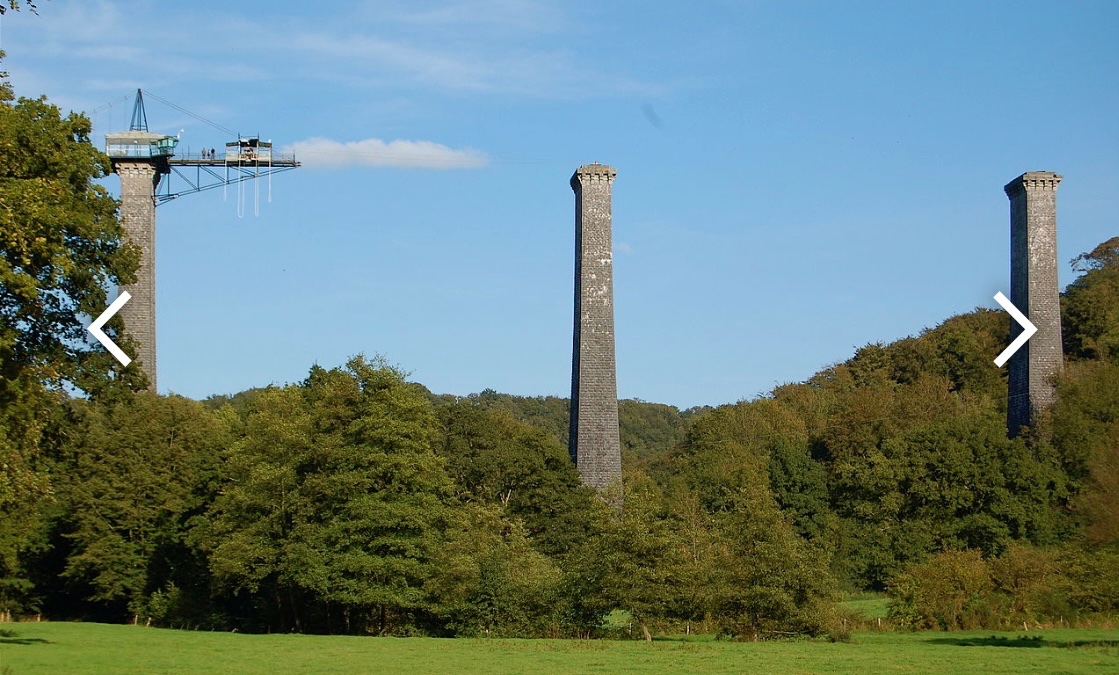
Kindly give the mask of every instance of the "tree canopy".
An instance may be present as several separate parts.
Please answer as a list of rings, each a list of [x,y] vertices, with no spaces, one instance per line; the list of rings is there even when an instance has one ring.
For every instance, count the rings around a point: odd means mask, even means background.
[[[9,89],[0,91],[0,397],[16,382],[24,378],[56,389],[66,383],[87,391],[99,391],[116,363],[110,355],[87,339],[83,317],[96,317],[106,308],[106,287],[133,281],[140,254],[135,247],[123,244],[121,226],[117,216],[118,202],[94,180],[106,176],[111,170],[108,158],[90,143],[91,122],[83,114],[71,113],[65,116],[44,98],[14,98]]]
[[[62,406],[74,389],[98,396],[142,386],[135,371],[116,369],[112,356],[88,343],[83,316],[98,316],[106,306],[106,285],[130,281],[138,261],[137,249],[122,244],[116,201],[94,180],[108,174],[109,160],[89,143],[90,121],[75,112],[65,116],[44,98],[16,98],[8,82],[0,80],[0,522],[0,585],[19,595],[30,589],[20,561],[40,546],[41,518],[55,494],[44,454],[59,445],[66,432]],[[110,332],[120,329],[120,320],[114,320]]]
[[[130,280],[137,252],[121,242],[115,202],[94,181],[108,170],[107,159],[88,144],[89,119],[0,90],[0,613],[254,631],[495,636],[641,636],[696,627],[738,640],[845,633],[835,601],[842,589],[884,591],[892,596],[891,622],[911,627],[1002,627],[1023,620],[1082,620],[1119,609],[1119,237],[1074,260],[1080,275],[1061,296],[1067,361],[1044,436],[1007,439],[1005,372],[991,362],[1010,336],[1007,316],[979,308],[907,339],[863,346],[845,361],[752,400],[689,412],[639,400],[619,403],[625,470],[622,501],[583,486],[566,452],[567,400],[557,397],[516,397],[489,390],[464,397],[433,394],[381,358],[355,357],[337,368],[311,367],[304,381],[197,401],[139,391],[136,371],[116,369],[109,355],[84,340],[83,318],[103,309],[106,287]]]

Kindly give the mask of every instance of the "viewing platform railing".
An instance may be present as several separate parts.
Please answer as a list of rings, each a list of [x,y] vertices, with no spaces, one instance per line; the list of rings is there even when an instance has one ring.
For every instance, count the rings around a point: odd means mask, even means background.
[[[298,166],[294,153],[273,153],[270,158],[268,154],[257,154],[251,155],[244,153],[237,155],[228,155],[219,151],[213,156],[200,153],[188,152],[186,153],[178,153],[170,158],[170,164],[178,166],[190,165],[211,166],[239,165],[258,166]]]

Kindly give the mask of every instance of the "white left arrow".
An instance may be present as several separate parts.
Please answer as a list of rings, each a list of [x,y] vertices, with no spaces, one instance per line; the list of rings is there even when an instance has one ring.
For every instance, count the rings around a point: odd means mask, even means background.
[[[995,359],[995,364],[1001,368],[1011,356],[1037,332],[1037,327],[1014,305],[999,291],[993,298],[1022,326],[1023,330]]]
[[[128,366],[132,359],[101,330],[105,323],[113,317],[132,297],[125,290],[98,318],[91,323],[88,330],[123,366]]]

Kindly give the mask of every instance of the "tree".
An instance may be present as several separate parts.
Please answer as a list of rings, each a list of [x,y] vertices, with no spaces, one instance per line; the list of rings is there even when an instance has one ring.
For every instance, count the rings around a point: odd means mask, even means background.
[[[210,524],[197,535],[210,552],[211,568],[223,589],[263,595],[277,613],[279,629],[328,630],[339,618],[347,632],[370,630],[386,633],[435,608],[424,587],[432,572],[452,485],[433,450],[437,429],[430,402],[394,368],[356,356],[343,368],[327,370],[316,366],[302,385],[264,391],[252,400],[245,437],[229,449],[228,476],[210,514]]]
[[[8,10],[17,11],[21,8],[21,3],[17,0],[5,0],[0,3],[0,15],[4,15]],[[25,3],[28,9],[34,13],[37,13],[37,8],[35,2],[29,1]]]
[[[1072,261],[1074,268],[1084,273],[1068,287],[1062,300],[1062,326],[1066,351],[1070,356],[1083,359],[1103,359],[1119,362],[1119,237],[1114,237],[1096,247],[1093,251],[1080,255]]]
[[[470,398],[439,408],[444,428],[443,440],[439,451],[456,486],[456,493],[461,501],[501,505],[509,515],[522,519],[530,539],[537,549],[548,555],[563,556],[587,536],[589,504],[595,499],[593,490],[583,485],[565,449],[544,431],[517,420],[506,410],[484,408]]]
[[[111,169],[109,159],[90,144],[91,120],[74,112],[65,117],[44,98],[14,100],[9,87],[0,88],[0,404],[13,387],[31,381],[56,389],[67,383],[93,393],[103,388],[117,362],[99,346],[90,346],[81,316],[97,316],[106,308],[106,285],[132,281],[140,258],[137,247],[122,244],[122,229],[116,214],[118,203],[94,180],[108,175]],[[135,368],[119,371],[131,385],[140,385]],[[109,326],[118,330],[121,324],[114,320]]]
[[[769,473],[771,486],[780,508],[791,517],[794,526],[799,534],[812,540],[822,537],[830,512],[828,504],[827,475],[822,465],[812,459],[806,443],[799,443],[784,439],[776,439],[769,446]]]
[[[1080,487],[1079,493],[1073,501],[1090,541],[1097,544],[1119,544],[1119,364],[1092,361],[1070,364],[1060,385],[1058,400],[1053,410],[1054,445],[1059,449],[1067,472]]]
[[[1039,548],[1017,543],[1011,545],[1001,556],[984,558],[979,551],[944,550],[919,563],[911,565],[891,580],[889,617],[898,624],[913,629],[1011,629],[1026,622],[1053,621],[1073,618],[1077,589],[1086,587],[1074,582],[1069,572],[1077,573],[1078,562],[1086,560],[1055,549]]]
[[[1060,451],[1066,470],[1074,481],[1081,482],[1081,492],[1073,502],[1083,519],[1089,540],[1097,544],[1119,544],[1119,237],[1114,237],[1072,260],[1073,267],[1083,274],[1068,287],[1062,302],[1064,341],[1067,353],[1079,362],[1070,363],[1060,384],[1058,401],[1053,410],[1053,443]]]
[[[639,460],[645,460],[674,447],[683,439],[684,421],[679,410],[673,406],[636,400],[622,400],[618,402],[619,414],[620,438],[623,449]]]
[[[738,488],[731,497],[733,509],[716,515],[718,538],[722,548],[714,563],[717,572],[713,584],[712,614],[722,634],[757,640],[804,634],[816,636],[834,629],[832,618],[838,587],[828,568],[828,560],[825,552],[799,538],[763,486],[757,484]]]
[[[12,610],[16,596],[27,590],[22,560],[35,548],[44,508],[53,501],[53,488],[44,464],[43,452],[58,445],[61,408],[71,387],[94,394],[143,385],[136,372],[114,370],[114,358],[99,347],[89,347],[80,315],[97,315],[106,307],[104,286],[132,280],[140,255],[134,247],[121,245],[121,228],[116,216],[117,203],[94,180],[109,173],[109,159],[89,144],[90,120],[74,112],[65,117],[44,99],[16,98],[0,72],[0,524],[0,605]],[[109,332],[120,328],[120,320],[113,321]]]
[[[680,529],[663,503],[657,487],[644,473],[636,472],[627,475],[623,484],[624,492],[621,508],[612,512],[606,522],[603,533],[592,544],[602,553],[599,561],[604,573],[602,581],[605,595],[616,608],[627,610],[639,626],[646,641],[652,640],[649,624],[667,617],[678,604],[673,602],[685,560],[686,545],[679,538]]]
[[[1097,246],[1093,251],[1081,254],[1074,258],[1071,264],[1078,271],[1087,273],[1095,270],[1112,269],[1119,268],[1119,237],[1113,237]]]
[[[690,571],[708,580],[706,591],[699,594],[720,631],[726,635],[759,639],[792,634],[818,634],[828,631],[835,585],[826,551],[800,538],[772,495],[766,445],[782,437],[793,441],[804,436],[804,427],[778,401],[764,399],[755,403],[724,407],[697,419],[678,461],[679,480],[698,497],[711,522],[709,535],[702,524],[695,531],[697,544],[710,552],[706,568]],[[679,505],[687,507],[687,500],[678,500]]]
[[[57,523],[70,547],[63,576],[89,590],[89,597],[100,609],[95,615],[112,621],[145,614],[150,595],[176,584],[186,586],[199,571],[194,565],[185,540],[189,517],[199,506],[196,488],[214,473],[218,452],[227,442],[227,426],[220,414],[207,410],[202,404],[178,396],[162,397],[144,391],[119,402],[101,403],[74,401],[74,423],[60,463],[63,475],[58,489],[65,508]]]
[[[428,588],[437,600],[439,613],[455,635],[506,637],[560,636],[562,629],[561,571],[548,557],[533,548],[519,519],[508,517],[499,505],[471,503],[450,509],[444,540],[435,559],[435,571]]]

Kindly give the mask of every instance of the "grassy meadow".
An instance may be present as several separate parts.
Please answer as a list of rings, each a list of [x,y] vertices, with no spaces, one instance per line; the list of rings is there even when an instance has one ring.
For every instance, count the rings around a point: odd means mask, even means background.
[[[714,641],[708,636],[656,640],[651,645],[639,641],[392,638],[335,636],[265,635],[185,631],[102,624],[47,622],[0,624],[0,674],[9,675],[44,673],[211,673],[225,675],[239,673],[530,673],[534,675],[588,673],[871,673],[1119,673],[1119,629],[1071,629],[997,633],[992,631],[899,633],[858,632],[850,643],[803,641],[751,643]]]

